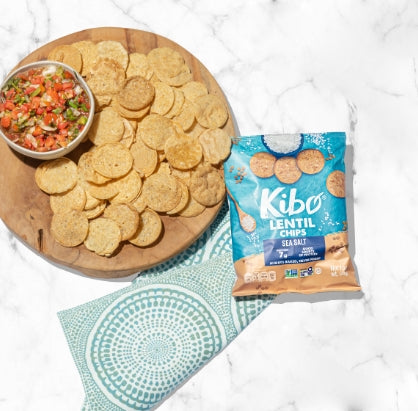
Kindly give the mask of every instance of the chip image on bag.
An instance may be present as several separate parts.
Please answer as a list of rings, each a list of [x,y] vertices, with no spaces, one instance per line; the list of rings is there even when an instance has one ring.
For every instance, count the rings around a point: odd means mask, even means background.
[[[307,294],[329,291],[361,291],[348,248],[348,229],[345,192],[345,168],[344,159],[346,144],[345,132],[329,132],[331,133],[275,134],[234,137],[230,156],[224,164],[224,172],[230,210],[234,265],[237,277],[232,293],[236,296],[263,294],[278,294],[292,292]]]

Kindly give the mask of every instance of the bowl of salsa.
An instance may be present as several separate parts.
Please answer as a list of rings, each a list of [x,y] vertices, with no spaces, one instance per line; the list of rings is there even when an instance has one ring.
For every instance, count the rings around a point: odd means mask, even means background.
[[[44,60],[20,67],[9,74],[3,82],[0,89],[0,135],[11,148],[22,154],[33,158],[47,160],[64,156],[77,147],[84,139],[93,120],[94,112],[94,98],[88,86],[80,74],[69,66],[59,62]]]

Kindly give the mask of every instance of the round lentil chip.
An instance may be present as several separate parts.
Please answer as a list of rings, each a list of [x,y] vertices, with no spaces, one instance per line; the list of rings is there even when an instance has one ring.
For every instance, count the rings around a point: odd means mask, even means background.
[[[106,177],[113,178],[124,176],[131,170],[133,162],[133,158],[128,148],[120,143],[108,143],[100,146],[95,150],[93,152],[93,157],[92,161],[93,167],[97,172]]]
[[[110,256],[117,248],[121,240],[121,231],[118,224],[114,220],[103,217],[99,217],[89,221],[88,234],[84,242],[85,247],[99,255],[106,256]]]
[[[53,215],[51,223],[51,233],[58,243],[66,247],[74,247],[82,243],[85,239],[87,235],[89,227],[88,220],[82,211],[76,210],[67,210],[69,211],[60,212]]]
[[[39,166],[37,168],[35,172],[35,179],[36,183],[40,189],[49,194],[63,193],[71,189],[76,185],[78,177],[77,174],[77,164],[68,158],[64,157],[53,160],[46,161]]]

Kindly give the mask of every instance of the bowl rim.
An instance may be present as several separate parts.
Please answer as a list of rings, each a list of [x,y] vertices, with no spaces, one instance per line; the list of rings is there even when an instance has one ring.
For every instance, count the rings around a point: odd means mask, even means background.
[[[95,111],[95,102],[93,94],[87,83],[80,73],[70,66],[62,62],[46,59],[33,62],[17,67],[8,74],[3,80],[0,86],[0,92],[10,79],[19,73],[29,70],[32,68],[53,65],[62,67],[71,73],[87,94],[90,102],[90,109],[86,126],[78,136],[65,147],[62,147],[54,150],[43,152],[28,149],[14,142],[7,137],[0,126],[0,134],[7,144],[16,151],[32,158],[39,159],[59,158],[67,154],[77,147],[84,138],[92,123]]]

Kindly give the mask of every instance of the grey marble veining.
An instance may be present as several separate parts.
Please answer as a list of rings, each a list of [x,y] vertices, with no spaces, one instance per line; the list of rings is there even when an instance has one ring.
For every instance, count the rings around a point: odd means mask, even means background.
[[[347,131],[351,153],[352,193],[348,200],[354,259],[364,293],[361,298],[325,296],[312,300],[282,295],[229,346],[159,407],[161,411],[193,410],[332,411],[409,411],[418,408],[418,274],[417,265],[418,227],[415,217],[418,199],[418,2],[404,0],[390,1],[320,1],[258,0],[254,1],[130,0],[103,0],[63,2],[48,0],[16,1],[2,7],[0,23],[0,73],[3,77],[26,55],[49,41],[82,29],[104,26],[117,26],[152,31],[176,41],[202,61],[219,82],[233,110],[240,133],[316,131]],[[84,399],[83,389],[55,312],[95,299],[126,286],[128,282],[91,279],[59,268],[33,253],[0,222],[0,365],[0,409],[10,411],[71,411],[80,409]]]

